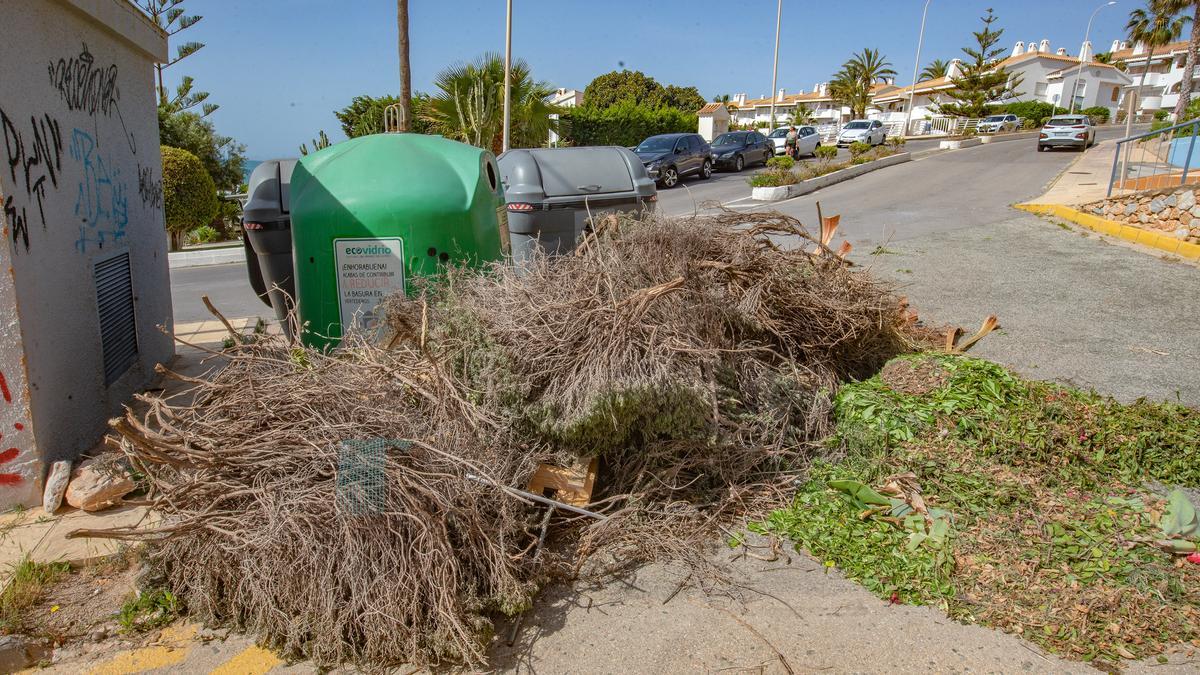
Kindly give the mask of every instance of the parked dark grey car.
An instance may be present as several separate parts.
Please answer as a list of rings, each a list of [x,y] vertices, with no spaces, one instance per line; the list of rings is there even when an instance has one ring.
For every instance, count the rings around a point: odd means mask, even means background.
[[[633,150],[643,163],[650,177],[665,188],[671,188],[678,184],[680,178],[695,175],[703,179],[710,178],[712,171],[712,158],[710,146],[698,133],[677,133],[652,136],[646,139]]]
[[[736,171],[741,171],[746,165],[758,162],[766,163],[774,154],[774,143],[757,131],[735,131],[722,134],[714,139],[711,145],[714,167],[721,169],[727,168]]]

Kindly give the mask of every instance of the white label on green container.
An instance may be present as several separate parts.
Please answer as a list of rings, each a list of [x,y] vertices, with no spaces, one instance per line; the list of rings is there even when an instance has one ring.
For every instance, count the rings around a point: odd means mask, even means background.
[[[403,240],[399,238],[344,238],[334,240],[337,287],[339,299],[341,323],[344,331],[354,328],[369,331],[376,329],[379,319],[375,310],[384,297],[405,289]]]

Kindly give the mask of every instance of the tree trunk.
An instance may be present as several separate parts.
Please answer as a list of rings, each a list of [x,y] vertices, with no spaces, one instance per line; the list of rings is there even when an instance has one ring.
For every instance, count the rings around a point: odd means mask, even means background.
[[[157,72],[157,85],[160,105],[165,105],[166,101],[166,94],[163,82],[163,76],[162,74],[163,68],[162,64],[155,64],[155,68]]]
[[[1184,113],[1189,102],[1193,88],[1192,80],[1197,60],[1197,53],[1200,48],[1200,0],[1194,3],[1194,13],[1191,34],[1185,63],[1184,76],[1181,82],[1181,87],[1178,100],[1174,110],[1175,123],[1183,122]]]
[[[400,84],[400,108],[401,112],[400,131],[408,131],[412,128],[411,117],[411,74],[409,54],[408,5],[408,0],[397,0],[397,18]]]

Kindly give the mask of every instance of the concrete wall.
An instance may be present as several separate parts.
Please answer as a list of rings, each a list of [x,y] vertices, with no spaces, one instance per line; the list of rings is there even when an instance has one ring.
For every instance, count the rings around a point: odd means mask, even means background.
[[[107,421],[128,397],[153,379],[155,364],[172,358],[173,342],[155,326],[172,327],[166,236],[163,225],[161,164],[152,73],[153,60],[166,57],[165,37],[126,0],[0,0],[0,69],[0,197],[3,201],[4,239],[0,247],[0,310],[5,314],[0,330],[0,367],[14,402],[9,409],[0,408],[0,433],[7,448],[14,424],[32,425],[32,437],[18,435],[18,459],[0,467],[16,466],[20,480],[0,478],[0,508],[39,496],[42,474],[50,461],[75,457],[98,442]],[[130,255],[138,349],[135,364],[109,386],[105,382],[93,264],[124,252]]]

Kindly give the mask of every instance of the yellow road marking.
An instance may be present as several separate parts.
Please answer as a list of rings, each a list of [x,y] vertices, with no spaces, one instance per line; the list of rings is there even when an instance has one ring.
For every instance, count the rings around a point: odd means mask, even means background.
[[[90,675],[129,675],[172,666],[181,662],[186,658],[193,646],[192,639],[196,631],[196,625],[170,626],[163,630],[160,639],[163,644],[155,646],[123,651],[89,671]]]
[[[251,646],[233,657],[227,662],[211,671],[210,675],[262,675],[284,662],[270,650],[256,646]]]

